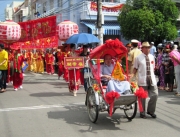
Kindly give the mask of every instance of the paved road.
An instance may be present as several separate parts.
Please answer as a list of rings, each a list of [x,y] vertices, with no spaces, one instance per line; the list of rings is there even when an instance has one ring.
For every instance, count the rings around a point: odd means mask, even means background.
[[[106,112],[100,113],[98,120],[96,124],[92,124],[89,120],[84,102],[85,94],[82,86],[76,97],[71,96],[67,89],[67,84],[62,80],[58,80],[56,75],[51,76],[44,74],[45,75],[38,74],[26,73],[23,88],[22,90],[14,91],[12,85],[8,85],[7,93],[0,94],[0,137],[91,137],[95,136],[100,137],[113,137],[117,136],[128,137],[179,137],[180,133],[180,98],[175,96],[171,93],[160,91],[157,107],[156,113],[158,117],[157,119],[153,119],[149,117],[146,119],[141,119],[138,114],[134,120],[130,122],[125,118],[122,110],[117,110],[115,114],[110,118]]]

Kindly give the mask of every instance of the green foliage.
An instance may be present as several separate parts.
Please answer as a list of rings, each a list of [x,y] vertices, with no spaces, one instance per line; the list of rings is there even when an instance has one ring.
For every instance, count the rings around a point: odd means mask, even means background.
[[[175,24],[176,24],[177,18],[179,14],[178,8],[176,7],[175,3],[170,0],[127,0],[125,5],[122,9],[118,17],[118,21],[119,21],[121,27],[121,31],[123,35],[126,39],[132,39],[134,38],[142,40],[153,40],[155,41],[159,39],[164,40],[162,39],[172,40],[176,38],[177,36],[177,32]]]

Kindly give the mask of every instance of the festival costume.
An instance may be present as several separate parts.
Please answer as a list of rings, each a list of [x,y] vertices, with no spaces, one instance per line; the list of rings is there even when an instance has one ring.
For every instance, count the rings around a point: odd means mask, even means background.
[[[42,53],[38,53],[37,58],[36,65],[37,69],[37,73],[44,73],[44,65],[43,54]]]
[[[74,69],[69,69],[69,90],[74,93],[78,92],[76,91],[79,90],[79,85],[81,84],[80,79],[80,69],[75,69],[75,72],[76,76],[74,74]],[[71,57],[77,57],[78,56],[77,53],[72,53],[71,51],[70,56]],[[76,77],[76,81],[75,80]]]
[[[68,82],[69,78],[69,73],[68,69],[64,68],[64,57],[66,57],[70,56],[70,52],[63,52],[62,56],[63,60],[63,63],[64,73],[63,77],[66,82]]]
[[[47,53],[45,57],[46,65],[46,72],[49,74],[53,74],[54,72],[53,64],[54,62],[54,58],[52,54],[48,53]]]
[[[7,83],[11,82],[12,80],[13,82],[13,61],[14,55],[13,54],[9,52],[8,55],[8,70]]]
[[[22,87],[23,78],[22,69],[22,65],[24,60],[24,56],[19,53],[18,54],[14,56],[13,65],[14,63],[14,70],[13,79],[13,83],[14,89],[18,89],[21,85]]]
[[[26,54],[27,58],[27,62],[28,66],[27,70],[29,71],[33,71],[32,62],[32,53],[31,52],[27,52],[27,56]]]
[[[63,53],[59,51],[57,52],[58,66],[58,77],[62,77],[61,76],[64,72],[64,60]]]
[[[36,63],[37,57],[38,59],[37,53],[33,53],[32,56],[32,60],[33,72],[37,73],[37,68]]]

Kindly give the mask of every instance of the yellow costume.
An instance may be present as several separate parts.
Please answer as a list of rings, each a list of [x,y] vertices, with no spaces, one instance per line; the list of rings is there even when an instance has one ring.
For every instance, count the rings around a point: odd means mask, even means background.
[[[44,56],[43,53],[39,52],[37,55],[36,68],[37,66],[37,73],[44,73],[44,58],[43,60]]]
[[[38,57],[37,53],[33,53],[32,56],[32,60],[33,72],[37,73],[37,68],[36,63],[37,65],[36,61]]]

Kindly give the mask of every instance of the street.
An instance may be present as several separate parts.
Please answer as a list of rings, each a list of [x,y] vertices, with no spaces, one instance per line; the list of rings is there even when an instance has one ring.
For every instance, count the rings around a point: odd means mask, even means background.
[[[76,98],[69,93],[67,83],[62,80],[62,77],[59,81],[56,75],[38,74],[26,72],[24,79],[23,89],[19,89],[19,90],[15,92],[11,84],[9,84],[6,92],[1,94],[0,95],[0,137],[91,137],[95,136],[100,137],[114,137],[116,136],[125,137],[178,137],[180,134],[180,97],[175,97],[174,93],[162,91],[159,91],[159,97],[156,111],[157,119],[154,119],[148,116],[147,115],[148,119],[141,119],[138,112],[136,116],[133,120],[129,122],[125,117],[123,110],[117,110],[113,116],[110,118],[107,112],[100,112],[98,120],[96,124],[91,123],[88,117],[86,108],[84,104],[85,98],[85,93],[83,87],[81,87]]]

